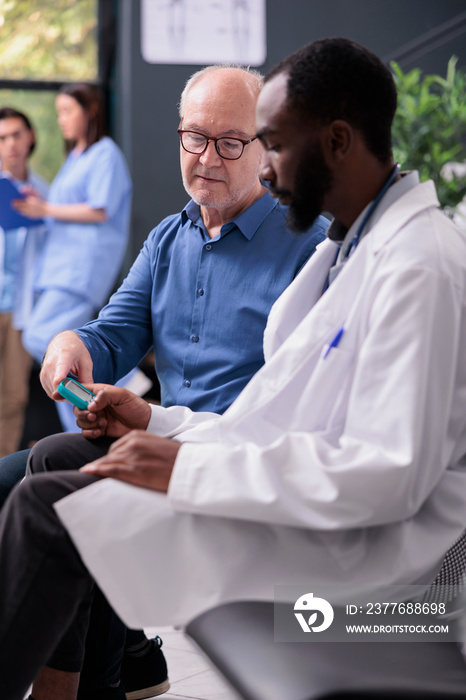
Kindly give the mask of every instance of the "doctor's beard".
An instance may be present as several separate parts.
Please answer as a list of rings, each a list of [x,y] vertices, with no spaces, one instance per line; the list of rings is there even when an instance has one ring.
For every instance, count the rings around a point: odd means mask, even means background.
[[[306,153],[302,156],[296,170],[294,191],[291,195],[291,201],[287,216],[287,223],[291,230],[297,233],[304,233],[311,227],[318,215],[322,213],[324,199],[333,182],[333,174],[326,164],[324,158],[320,144],[316,144],[308,149]]]

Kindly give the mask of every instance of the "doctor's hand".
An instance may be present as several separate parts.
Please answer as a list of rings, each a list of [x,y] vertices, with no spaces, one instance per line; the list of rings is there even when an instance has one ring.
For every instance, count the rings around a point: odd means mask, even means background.
[[[42,385],[48,396],[55,400],[63,400],[62,396],[57,392],[57,385],[70,373],[76,377],[80,383],[87,385],[93,382],[93,362],[87,347],[76,333],[72,331],[65,331],[54,336],[48,346],[42,364],[40,378]]]
[[[30,194],[23,199],[15,199],[12,203],[13,208],[21,214],[32,219],[47,217],[48,211],[48,203],[36,194]]]
[[[137,430],[129,433],[116,442],[112,444],[107,454],[101,458],[83,467],[81,471],[95,476],[115,478],[135,485],[158,491],[167,492],[174,464],[181,444],[169,439],[163,438],[147,432]]]
[[[133,430],[145,431],[151,418],[151,409],[149,404],[143,399],[125,388],[103,384],[96,384],[88,383],[87,387],[97,395],[89,404],[86,410],[81,410],[76,407],[73,409],[78,427],[81,428],[83,437],[93,439],[104,436],[116,438],[121,437]]]

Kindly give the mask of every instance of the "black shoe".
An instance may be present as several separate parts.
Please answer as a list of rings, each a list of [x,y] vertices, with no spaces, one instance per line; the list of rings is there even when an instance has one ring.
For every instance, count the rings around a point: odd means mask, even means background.
[[[161,637],[157,636],[151,641],[152,646],[151,650],[142,657],[125,655],[123,659],[121,671],[121,677],[126,693],[126,700],[141,700],[162,694],[168,691],[170,687],[168,679],[167,666],[165,658],[161,650],[162,642]]]

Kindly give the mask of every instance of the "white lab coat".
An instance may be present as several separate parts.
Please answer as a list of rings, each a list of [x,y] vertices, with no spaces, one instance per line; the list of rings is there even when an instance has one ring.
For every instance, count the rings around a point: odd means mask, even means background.
[[[466,238],[436,208],[438,204],[432,182],[413,188],[374,220],[370,231],[323,297],[319,296],[335,253],[335,244],[326,240],[272,309],[264,340],[266,363],[222,418],[196,415],[183,408],[155,409],[149,429],[186,442],[178,453],[168,497],[112,480],[103,480],[59,502],[56,507],[89,568],[123,619],[131,626],[183,623],[207,607],[232,599],[273,599],[275,584],[318,585],[341,584],[347,596],[352,589],[431,582],[444,555],[466,526]],[[341,328],[345,330],[337,347],[326,349]]]

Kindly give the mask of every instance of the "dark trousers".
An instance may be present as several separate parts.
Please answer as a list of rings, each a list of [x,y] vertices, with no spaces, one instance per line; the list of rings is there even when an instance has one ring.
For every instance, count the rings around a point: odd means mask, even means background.
[[[0,459],[0,509],[2,508],[10,493],[13,489],[22,479],[25,475],[27,461],[30,450],[26,449],[6,456]]]
[[[87,440],[78,434],[58,434],[40,441],[31,452],[27,470],[30,478],[18,487],[3,510],[2,519],[5,534],[0,541],[2,564],[0,568],[2,581],[32,581],[34,573],[28,570],[23,575],[16,562],[12,566],[13,574],[7,574],[2,562],[9,548],[15,548],[13,542],[21,543],[21,552],[27,546],[28,536],[23,531],[21,512],[38,521],[38,530],[42,528],[42,510],[47,507],[47,519],[43,522],[53,521],[55,528],[63,533],[65,541],[72,547],[71,543],[50,505],[77,488],[92,483],[95,479],[77,471],[83,465],[98,458],[107,452],[112,440],[104,438],[97,440]],[[42,655],[33,677],[44,663],[55,668],[68,671],[81,670],[80,694],[90,687],[95,688],[105,687],[118,681],[125,644],[131,646],[146,638],[141,630],[128,630],[110,607],[102,593],[95,587],[91,616],[83,616],[78,624],[73,623],[72,630],[78,630],[77,636],[67,641],[65,658],[62,644],[54,654]],[[12,622],[9,628],[5,627],[5,646],[13,635],[19,645],[22,638],[30,635],[29,628],[25,631],[22,624]],[[15,504],[29,498],[37,492],[38,505],[19,506]],[[0,603],[0,632],[6,623]],[[0,665],[0,693],[3,700],[3,672]],[[84,646],[84,639],[81,627],[87,628],[89,622],[89,628]],[[24,672],[24,656],[21,652],[22,661],[19,676]],[[44,542],[49,539],[48,533],[44,532]],[[63,627],[60,621],[57,626],[63,633]],[[23,459],[27,459],[24,453],[17,453]],[[74,473],[63,473],[64,468]],[[47,475],[43,472],[57,472],[61,472]],[[37,602],[31,602],[31,611]],[[31,597],[30,601],[37,601],[36,597]],[[16,512],[16,517],[11,515],[12,510]],[[33,516],[37,507],[38,514]],[[27,562],[30,555],[25,555]]]
[[[53,474],[38,474],[19,485],[10,496],[0,515],[0,688],[2,700],[21,700],[44,664],[66,671],[79,671],[83,662],[86,633],[88,626],[94,583],[54,510],[53,504],[62,498],[94,482],[96,478],[79,472],[57,472]]]
[[[87,637],[84,661],[81,674],[80,693],[85,693],[86,688],[104,688],[118,682],[120,675],[120,669],[125,647],[130,647],[147,640],[142,630],[132,630],[126,627],[109,605],[100,590],[96,587]],[[110,438],[102,438],[88,441],[79,434],[66,434],[62,433],[45,438],[37,443],[30,453],[27,466],[28,475],[64,469],[74,471],[106,454],[114,439]]]

